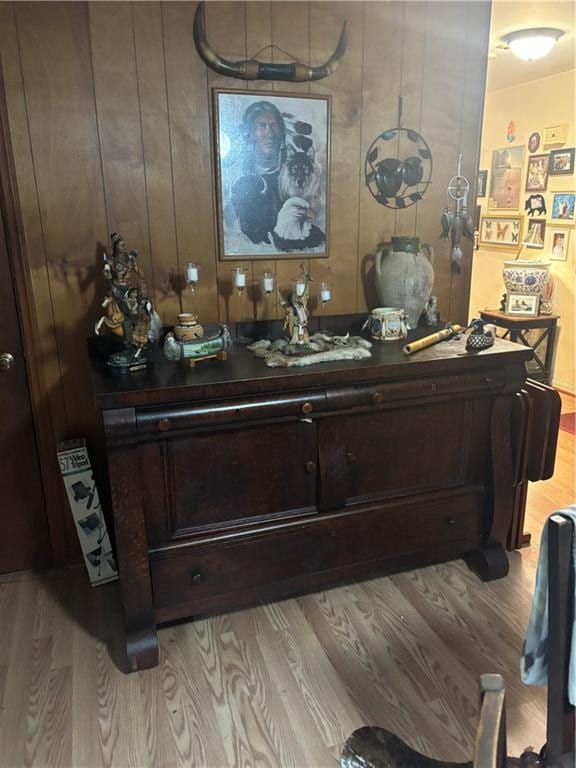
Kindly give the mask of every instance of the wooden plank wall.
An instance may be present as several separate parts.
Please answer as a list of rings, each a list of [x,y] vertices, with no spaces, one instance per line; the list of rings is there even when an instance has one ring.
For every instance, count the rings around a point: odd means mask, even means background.
[[[345,18],[350,28],[348,51],[335,76],[311,84],[249,83],[222,78],[207,70],[196,53],[191,35],[195,3],[179,2],[0,2],[0,52],[6,87],[9,121],[46,383],[45,402],[50,411],[55,439],[84,435],[95,439],[99,428],[91,397],[84,341],[99,313],[99,301],[104,289],[99,254],[111,231],[122,231],[130,247],[137,247],[162,321],[172,324],[178,311],[189,308],[189,296],[182,294],[181,266],[192,258],[202,265],[198,304],[203,321],[276,317],[279,311],[276,297],[263,298],[258,285],[263,270],[273,271],[282,289],[298,271],[298,261],[245,262],[251,283],[244,297],[233,295],[230,262],[219,262],[216,249],[210,113],[212,86],[325,94],[332,96],[331,251],[329,259],[309,261],[314,279],[328,278],[334,285],[331,313],[351,313],[374,305],[373,255],[376,244],[394,234],[417,234],[436,248],[436,292],[443,317],[466,320],[471,261],[471,249],[466,249],[462,274],[451,275],[447,247],[437,239],[447,180],[455,173],[458,152],[464,152],[464,173],[475,176],[482,115],[490,10],[490,2],[287,2],[212,2],[207,4],[207,36],[215,48],[226,57],[245,58],[272,44],[308,62],[319,63],[331,54]],[[406,211],[395,212],[376,204],[363,183],[363,160],[376,134],[396,123],[398,94],[404,94],[404,124],[420,129],[432,148],[435,167],[431,189],[422,202]],[[261,56],[282,61],[282,53],[272,48]]]

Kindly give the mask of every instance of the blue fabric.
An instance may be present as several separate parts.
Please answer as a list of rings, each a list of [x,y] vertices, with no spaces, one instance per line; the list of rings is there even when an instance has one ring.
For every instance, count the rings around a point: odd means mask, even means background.
[[[541,538],[539,558],[536,575],[535,588],[529,620],[522,651],[521,664],[521,676],[524,683],[534,685],[546,685],[548,678],[548,614],[549,610],[548,589],[548,519],[544,527]],[[576,706],[576,630],[573,625],[572,632],[569,668],[569,687],[568,694],[570,702]],[[576,504],[558,510],[553,513],[572,520],[575,531],[573,539],[573,560],[572,565],[576,573]],[[574,618],[576,622],[576,589],[575,587],[574,602]]]

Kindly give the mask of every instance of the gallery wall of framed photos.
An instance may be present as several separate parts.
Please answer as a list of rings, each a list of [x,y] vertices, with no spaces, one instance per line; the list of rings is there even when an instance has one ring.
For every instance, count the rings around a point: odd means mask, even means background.
[[[548,256],[552,256],[553,244],[550,234],[545,240],[546,222],[562,227],[572,227],[576,222],[576,191],[565,188],[575,186],[575,147],[557,147],[547,152],[539,152],[546,129],[532,130],[525,146],[516,144],[491,150],[490,169],[480,169],[478,182],[480,211],[479,245],[518,251],[524,246],[532,250],[541,250]],[[517,124],[512,120],[507,127],[506,140],[510,142],[517,141]],[[486,158],[483,152],[482,161]]]
[[[478,189],[485,194],[477,197],[478,247],[474,254],[470,301],[470,317],[482,309],[498,309],[505,290],[502,275],[503,261],[511,259],[541,259],[549,262],[554,281],[553,311],[560,316],[554,375],[555,385],[574,392],[575,369],[574,356],[575,337],[574,286],[576,279],[575,247],[576,243],[576,188],[575,157],[576,135],[574,121],[575,70],[487,93],[486,99],[480,159]],[[563,142],[551,143],[549,134],[561,134]],[[559,126],[563,130],[550,130]]]

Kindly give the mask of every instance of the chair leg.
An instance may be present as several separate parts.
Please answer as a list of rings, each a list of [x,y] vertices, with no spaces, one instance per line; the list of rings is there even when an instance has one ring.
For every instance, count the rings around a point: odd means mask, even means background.
[[[569,663],[574,604],[574,571],[572,561],[573,522],[559,515],[553,515],[548,522],[549,572],[548,686],[547,738],[546,757],[549,763],[574,750],[575,728],[575,708],[570,704],[568,696]]]
[[[507,745],[504,684],[502,676],[498,674],[485,674],[480,677],[481,708],[480,719],[476,737],[475,753],[473,762],[474,768],[507,768]]]

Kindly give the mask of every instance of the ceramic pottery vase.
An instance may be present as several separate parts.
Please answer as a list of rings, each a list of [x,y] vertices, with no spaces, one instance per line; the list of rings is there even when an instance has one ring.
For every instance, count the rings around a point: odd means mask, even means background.
[[[552,278],[549,271],[550,263],[542,261],[520,260],[506,260],[503,267],[503,276],[507,294],[535,294],[540,296],[541,312],[550,314],[551,310]]]
[[[202,326],[198,323],[196,315],[189,313],[180,313],[178,316],[178,321],[174,328],[174,335],[177,340],[183,342],[192,341],[203,336],[204,330]]]
[[[403,308],[407,315],[410,328],[416,328],[421,314],[430,297],[434,281],[434,271],[433,267],[434,253],[430,246],[421,244],[418,237],[392,237],[390,243],[380,244],[376,253],[375,270],[375,285],[379,300],[383,306]]]
[[[406,312],[402,309],[381,307],[373,309],[370,315],[364,324],[363,329],[368,328],[371,334],[372,338],[382,341],[395,341],[405,339],[408,331],[406,320]]]

